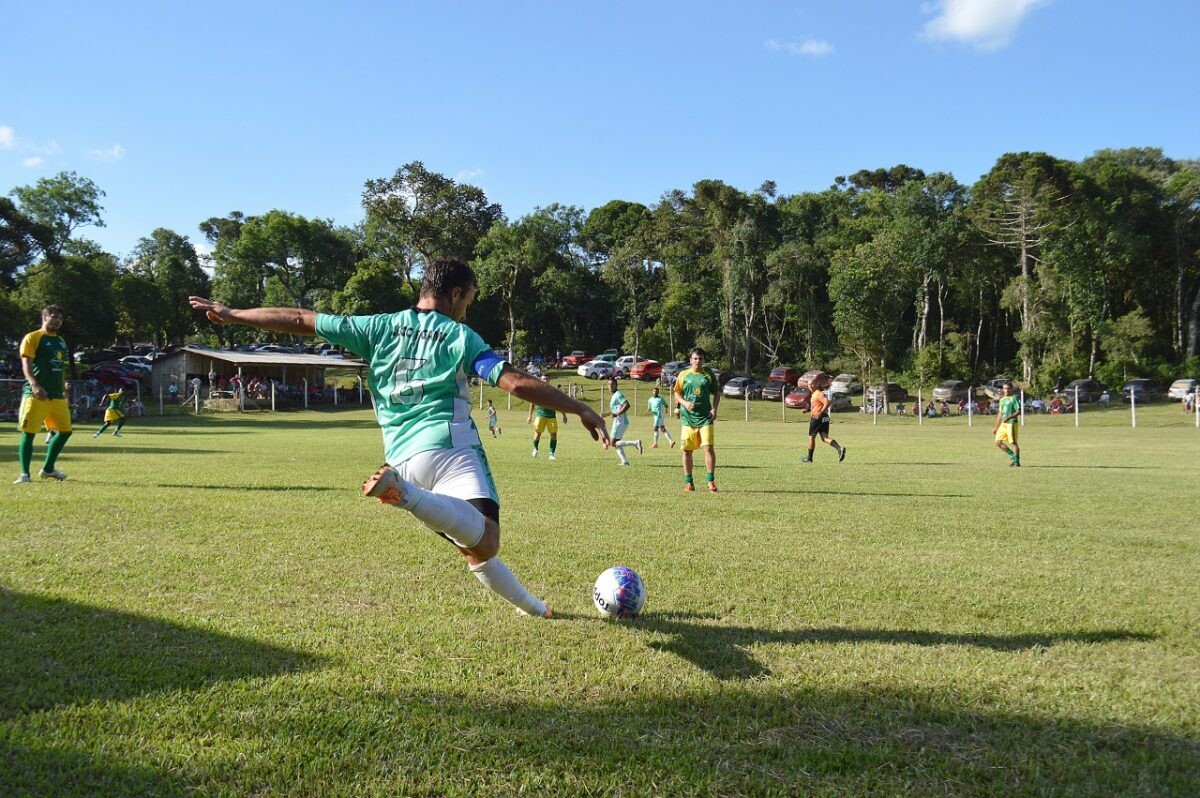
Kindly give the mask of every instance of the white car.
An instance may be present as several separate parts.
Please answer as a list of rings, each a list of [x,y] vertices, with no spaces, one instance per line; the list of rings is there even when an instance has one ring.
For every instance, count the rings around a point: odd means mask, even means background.
[[[620,378],[628,377],[634,365],[641,362],[646,362],[649,358],[631,355],[625,355],[616,359],[614,366],[615,373]]]
[[[607,377],[613,372],[613,364],[605,360],[593,360],[582,365],[577,368],[577,375],[592,379],[598,379]]]
[[[128,355],[120,359],[121,363],[139,368],[148,373],[153,370],[151,361],[148,357],[139,355]]]
[[[1174,381],[1171,385],[1168,391],[1168,398],[1172,399],[1181,400],[1186,396],[1195,393],[1200,387],[1200,380],[1187,378],[1182,378]]]
[[[847,373],[843,373],[837,375],[833,380],[830,387],[831,392],[844,393],[850,395],[862,394],[863,390],[863,385],[860,379],[856,375]]]

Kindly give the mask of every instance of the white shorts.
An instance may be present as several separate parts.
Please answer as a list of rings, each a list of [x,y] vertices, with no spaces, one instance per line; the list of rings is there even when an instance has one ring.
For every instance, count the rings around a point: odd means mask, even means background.
[[[499,505],[498,492],[485,455],[481,445],[461,448],[433,450],[419,453],[395,467],[401,478],[427,490],[443,495],[465,500],[476,499],[490,499]]]
[[[624,434],[628,427],[628,421],[625,415],[623,415],[613,419],[610,434],[610,438],[614,440],[623,438]]]
[[[655,429],[661,428],[665,428],[666,420],[665,415],[659,414],[653,416],[654,421],[653,422]]]

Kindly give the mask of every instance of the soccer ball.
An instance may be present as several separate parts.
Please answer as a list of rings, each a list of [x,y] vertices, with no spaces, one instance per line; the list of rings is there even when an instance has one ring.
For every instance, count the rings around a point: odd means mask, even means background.
[[[602,616],[613,618],[635,617],[643,608],[646,600],[646,589],[640,576],[633,569],[623,566],[616,566],[608,569],[599,575],[595,583],[593,593],[594,604]]]

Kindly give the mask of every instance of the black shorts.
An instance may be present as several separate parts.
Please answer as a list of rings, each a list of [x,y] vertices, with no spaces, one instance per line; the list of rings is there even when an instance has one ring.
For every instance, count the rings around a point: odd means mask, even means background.
[[[828,435],[830,427],[830,418],[829,414],[825,414],[819,417],[811,417],[809,423],[808,436],[814,436],[820,434],[824,434]]]

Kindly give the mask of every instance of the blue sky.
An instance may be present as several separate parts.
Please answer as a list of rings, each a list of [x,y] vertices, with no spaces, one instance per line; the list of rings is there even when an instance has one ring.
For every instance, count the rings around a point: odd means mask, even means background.
[[[276,208],[349,225],[361,219],[362,184],[412,161],[482,188],[513,219],[554,201],[591,209],[617,197],[652,204],[666,191],[712,177],[751,191],[770,178],[784,194],[825,189],[838,174],[903,163],[972,183],[1006,151],[1036,150],[1077,160],[1105,147],[1157,146],[1174,158],[1200,158],[1200,62],[1194,54],[1200,7],[1196,0],[820,0],[741,2],[614,0],[606,3],[512,2],[162,2],[58,3],[52,16],[43,4],[0,0],[5,79],[0,84],[0,194],[68,169],[90,178],[104,191],[104,227],[80,232],[123,256],[156,227],[168,227],[202,244],[198,222],[236,210],[252,215]]]

